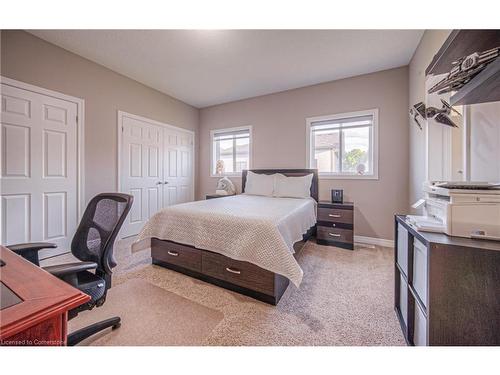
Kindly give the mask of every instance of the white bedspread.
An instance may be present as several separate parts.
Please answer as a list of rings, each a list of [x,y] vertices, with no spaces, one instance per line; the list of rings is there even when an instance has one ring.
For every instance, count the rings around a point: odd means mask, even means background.
[[[242,194],[234,196],[186,203],[169,207],[156,213],[146,224],[138,236],[137,242],[150,238],[158,238],[213,251],[237,260],[248,261],[270,271],[285,276],[298,287],[302,281],[303,272],[293,255],[293,244],[301,240],[304,233],[316,223],[316,204],[313,199],[275,198]]]

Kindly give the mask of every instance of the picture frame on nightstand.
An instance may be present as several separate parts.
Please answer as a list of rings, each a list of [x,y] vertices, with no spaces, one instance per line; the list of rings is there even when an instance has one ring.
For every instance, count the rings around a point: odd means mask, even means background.
[[[343,190],[341,189],[332,189],[331,192],[331,202],[334,203],[338,203],[342,204],[343,202]]]

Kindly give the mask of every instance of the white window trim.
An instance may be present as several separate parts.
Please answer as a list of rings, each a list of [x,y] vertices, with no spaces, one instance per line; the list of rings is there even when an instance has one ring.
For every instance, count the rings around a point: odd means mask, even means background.
[[[224,177],[236,177],[241,176],[242,172],[227,172],[223,174],[217,174],[213,173],[213,161],[214,163],[213,156],[214,158],[213,142],[214,134],[220,132],[225,131],[229,132],[233,131],[248,130],[249,132],[249,161],[247,169],[251,169],[252,165],[252,159],[253,151],[252,153],[253,145],[252,125],[248,125],[246,126],[237,127],[229,128],[222,128],[214,129],[210,130],[210,162],[209,169],[210,177],[215,177],[219,178]]]
[[[319,173],[319,179],[350,179],[373,180],[378,180],[379,178],[378,170],[379,158],[379,129],[378,122],[379,108],[352,112],[329,115],[312,117],[306,118],[306,162],[307,168],[313,168],[310,161],[314,160],[314,150],[312,146],[311,129],[312,123],[320,121],[335,120],[345,118],[370,115],[373,116],[373,173],[368,175],[348,174],[340,174],[323,172]]]

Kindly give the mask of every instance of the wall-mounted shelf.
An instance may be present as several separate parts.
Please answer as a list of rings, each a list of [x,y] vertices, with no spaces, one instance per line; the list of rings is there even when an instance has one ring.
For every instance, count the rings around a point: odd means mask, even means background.
[[[426,75],[430,74],[435,75],[447,73],[451,70],[453,62],[460,58],[471,54],[475,52],[480,52],[500,46],[500,30],[453,30],[442,46],[436,54],[431,62],[425,71]]]
[[[452,63],[460,58],[471,54],[475,52],[480,52],[500,46],[500,30],[453,30],[450,35],[439,50],[426,70],[426,75],[436,75],[448,73],[452,67]],[[465,85],[452,95],[450,101],[450,105],[466,105],[496,101],[500,101],[500,57],[499,57]]]
[[[451,96],[450,103],[452,105],[465,105],[489,102],[500,101],[500,58],[497,58],[495,61],[488,65],[485,69],[459,90],[455,94]]]

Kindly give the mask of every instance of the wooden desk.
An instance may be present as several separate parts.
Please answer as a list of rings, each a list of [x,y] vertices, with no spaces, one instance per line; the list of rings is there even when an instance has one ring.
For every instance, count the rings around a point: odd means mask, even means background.
[[[26,345],[37,346],[46,345],[55,346],[66,345],[68,311],[88,301],[91,297],[55,277],[4,247],[0,245],[0,259],[6,264],[0,267],[1,304],[0,317],[0,345]]]

